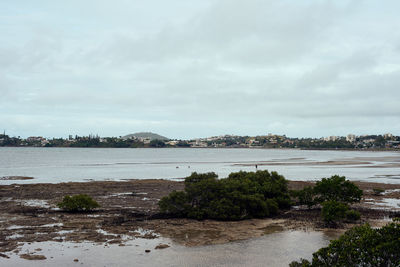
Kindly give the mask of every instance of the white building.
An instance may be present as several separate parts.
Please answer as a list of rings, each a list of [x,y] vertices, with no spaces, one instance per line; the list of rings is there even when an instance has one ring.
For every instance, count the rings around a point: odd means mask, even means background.
[[[357,137],[353,134],[348,134],[346,138],[346,141],[351,142],[355,142],[356,138]]]
[[[384,138],[387,139],[391,138],[394,136],[390,133],[386,133],[385,135],[384,133]]]

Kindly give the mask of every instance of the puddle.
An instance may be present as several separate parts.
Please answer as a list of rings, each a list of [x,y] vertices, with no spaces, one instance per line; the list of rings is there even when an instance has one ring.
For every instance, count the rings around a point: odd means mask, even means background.
[[[24,235],[18,234],[17,233],[6,237],[6,240],[12,240],[24,237]]]
[[[31,228],[48,227],[59,227],[63,226],[63,223],[55,223],[51,224],[47,224],[36,226],[29,226],[13,225],[6,228],[8,230],[15,230],[27,228]]]
[[[95,217],[100,217],[103,215],[97,214],[89,214],[85,216],[90,217],[97,218]]]
[[[95,231],[105,236],[109,236],[118,237],[118,234],[114,234],[106,231],[102,229],[98,229]]]
[[[76,232],[73,230],[63,230],[55,232],[56,234],[63,235],[70,234]]]
[[[62,227],[63,225],[63,223],[54,223],[52,224],[48,224],[37,226],[40,227]]]
[[[268,226],[264,228],[263,227],[264,233],[265,234],[270,234],[280,232],[281,232],[285,229],[282,226],[278,225],[272,225]]]
[[[382,191],[382,195],[387,195],[393,193],[400,192],[400,189],[390,189],[389,190],[385,190],[383,193]]]
[[[48,208],[52,207],[48,204],[48,202],[44,200],[35,199],[32,199],[28,200],[23,200],[22,203],[24,206],[37,207],[44,208]]]
[[[366,201],[366,203],[371,204],[376,207],[373,208],[383,208],[400,209],[400,199],[388,198],[384,198],[379,201],[380,202],[372,201]],[[367,199],[365,200],[369,200],[371,199]]]
[[[112,197],[127,196],[133,196],[131,197],[135,196],[135,193],[133,192],[124,192],[120,193],[117,193],[105,196],[103,197],[106,198]]]

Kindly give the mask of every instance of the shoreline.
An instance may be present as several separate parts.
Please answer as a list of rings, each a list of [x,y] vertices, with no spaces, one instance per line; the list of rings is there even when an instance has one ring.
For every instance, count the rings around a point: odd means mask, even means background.
[[[27,243],[53,241],[60,242],[90,242],[98,244],[117,244],[123,247],[127,238],[135,238],[154,239],[159,237],[168,238],[178,244],[185,246],[198,246],[220,244],[253,238],[276,232],[297,230],[330,232],[337,235],[352,227],[361,223],[367,222],[374,226],[381,226],[390,221],[390,217],[400,214],[400,208],[394,207],[384,207],[386,199],[394,199],[400,201],[400,184],[388,184],[361,182],[354,182],[364,190],[364,196],[361,203],[353,206],[361,213],[362,217],[359,223],[342,223],[338,229],[327,229],[319,217],[320,209],[316,208],[311,210],[301,207],[295,207],[272,218],[243,220],[244,221],[217,221],[209,220],[199,221],[190,219],[174,218],[165,218],[158,213],[157,201],[174,190],[183,190],[183,182],[153,179],[148,180],[77,182],[50,184],[17,184],[0,186],[0,197],[2,204],[0,208],[0,256],[9,254],[21,256],[21,245]],[[88,194],[101,204],[101,209],[88,213],[65,213],[54,207],[64,196],[73,194]],[[289,189],[300,189],[313,183],[306,181],[289,181]],[[386,190],[383,196],[374,196],[373,188],[381,188]]]
[[[273,147],[176,147],[172,146],[162,147],[100,147],[102,146],[97,147],[91,146],[93,147],[89,147],[81,146],[83,147],[60,146],[53,146],[49,147],[43,146],[0,146],[0,148],[44,148],[48,149],[57,148],[67,148],[78,149],[82,148],[87,149],[254,149],[277,150],[294,150],[327,151],[355,151],[378,152],[400,152],[400,148],[369,148],[365,149],[357,148],[303,148]]]

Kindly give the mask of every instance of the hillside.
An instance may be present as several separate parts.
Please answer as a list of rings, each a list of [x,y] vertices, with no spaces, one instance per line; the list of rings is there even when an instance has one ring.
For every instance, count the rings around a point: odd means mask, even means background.
[[[121,137],[124,139],[128,139],[133,137],[140,138],[150,138],[152,140],[158,139],[159,140],[169,140],[169,138],[165,137],[155,133],[149,132],[140,132],[132,134],[131,134]]]

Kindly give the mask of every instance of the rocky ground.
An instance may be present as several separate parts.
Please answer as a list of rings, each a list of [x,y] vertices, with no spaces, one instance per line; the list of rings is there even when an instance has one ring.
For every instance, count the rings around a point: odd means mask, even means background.
[[[123,247],[126,240],[139,237],[144,238],[155,238],[159,235],[170,238],[176,242],[188,246],[193,246],[211,244],[217,244],[259,236],[269,233],[289,229],[297,229],[329,231],[319,217],[320,209],[309,210],[303,207],[296,207],[273,218],[263,219],[256,219],[234,222],[224,222],[208,220],[200,221],[185,219],[172,219],[162,218],[158,213],[157,201],[172,191],[183,189],[183,182],[160,180],[131,180],[123,182],[99,182],[19,185],[0,185],[0,257],[7,257],[6,253],[11,251],[27,259],[38,259],[41,255],[27,255],[20,251],[21,244],[33,242],[52,241],[62,242],[67,241],[79,242],[84,241],[90,241],[95,243],[118,244]],[[362,220],[358,223],[368,222],[377,226],[384,224],[392,217],[397,215],[400,210],[395,204],[400,200],[400,185],[368,183],[358,182],[358,186],[364,190],[364,196],[363,201],[354,207],[362,213]],[[61,201],[64,195],[87,194],[93,197],[102,206],[98,210],[88,213],[66,213],[56,208],[56,204]],[[312,182],[289,182],[290,189],[299,189]],[[355,225],[344,223],[334,233],[342,232]],[[378,195],[372,190],[380,187],[384,192]],[[166,248],[165,244],[158,248]]]

